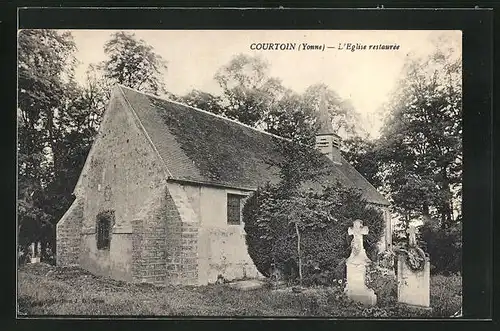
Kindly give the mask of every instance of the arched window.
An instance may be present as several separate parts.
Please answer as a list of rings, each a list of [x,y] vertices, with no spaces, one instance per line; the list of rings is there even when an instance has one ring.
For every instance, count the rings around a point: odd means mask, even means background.
[[[97,219],[96,230],[97,238],[97,249],[102,250],[108,250],[110,246],[111,234],[111,228],[114,222],[114,211],[106,211],[98,214]]]

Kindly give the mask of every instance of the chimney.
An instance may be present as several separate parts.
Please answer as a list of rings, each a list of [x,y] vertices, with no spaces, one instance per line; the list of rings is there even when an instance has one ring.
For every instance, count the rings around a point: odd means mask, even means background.
[[[320,129],[316,136],[316,142],[315,146],[321,153],[325,155],[336,164],[341,164],[341,156],[340,147],[341,139],[338,135],[334,133],[331,123],[323,118]]]
[[[316,141],[315,145],[318,150],[323,154],[327,156],[333,162],[340,165],[342,160],[341,155],[340,148],[341,140],[340,136],[335,133],[334,132],[331,119],[329,117],[326,102],[326,89],[323,89],[320,104],[319,115],[320,127],[318,132],[316,136]]]

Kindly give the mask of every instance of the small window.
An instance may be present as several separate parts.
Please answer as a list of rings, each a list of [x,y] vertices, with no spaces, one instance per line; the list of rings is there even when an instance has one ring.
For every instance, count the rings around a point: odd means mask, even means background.
[[[228,194],[227,197],[227,223],[231,225],[239,225],[241,222],[241,200],[242,196],[233,194]]]
[[[107,212],[100,213],[97,217],[97,249],[102,250],[108,250],[110,246],[110,236],[112,224],[114,216],[114,211],[105,211]]]

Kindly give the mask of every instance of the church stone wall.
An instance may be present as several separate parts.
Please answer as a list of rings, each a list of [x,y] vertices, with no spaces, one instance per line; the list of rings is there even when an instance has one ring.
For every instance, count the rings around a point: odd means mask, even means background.
[[[133,221],[142,218],[137,214],[147,215],[145,208],[154,207],[148,203],[165,187],[166,182],[161,161],[157,156],[138,125],[133,113],[128,109],[126,103],[119,95],[120,91],[115,91],[104,118],[101,124],[101,129],[90,154],[77,191],[83,201],[82,244],[78,263],[84,268],[96,274],[128,281],[134,280],[132,271],[134,242]],[[98,250],[96,244],[96,220],[99,213],[110,210],[114,212],[114,223],[111,230],[111,240],[109,250]]]
[[[159,207],[154,213],[143,219],[133,220],[132,225],[133,232],[132,239],[132,274],[134,281],[162,284],[165,283],[167,274],[166,263],[166,248],[168,244],[166,240],[167,222],[165,218],[164,207]]]
[[[57,240],[56,247],[56,261],[57,265],[61,266],[77,264],[80,252],[81,240],[81,230],[83,218],[83,202],[77,198],[72,204],[68,210],[57,224],[56,227],[56,236]]]
[[[248,253],[246,242],[243,222],[239,225],[233,225],[227,224],[227,193],[246,195],[251,192],[238,190],[196,185],[176,184],[178,188],[185,194],[190,207],[199,221],[197,232],[192,228],[191,233],[183,233],[183,236],[191,235],[189,239],[182,239],[187,243],[194,243],[195,233],[197,241],[197,283],[201,285],[215,282],[220,275],[229,280],[238,279],[246,277],[258,277],[259,274]],[[240,206],[244,204],[243,198]],[[191,251],[191,257],[195,253]]]
[[[200,223],[200,219],[195,206],[192,202],[195,197],[184,190],[184,186],[177,183],[169,183],[167,199],[165,203],[168,223],[166,236],[167,248],[167,273],[166,282],[169,284],[199,285],[198,274],[199,269],[198,260],[198,234]]]
[[[133,233],[132,267],[134,280],[144,282],[163,284],[169,284],[198,285],[197,274],[198,269],[197,260],[197,242],[196,238],[198,229],[197,217],[193,214],[186,195],[170,184],[163,192],[156,195],[159,199],[154,202],[154,207],[147,208],[147,214],[141,215],[140,219],[132,221]]]

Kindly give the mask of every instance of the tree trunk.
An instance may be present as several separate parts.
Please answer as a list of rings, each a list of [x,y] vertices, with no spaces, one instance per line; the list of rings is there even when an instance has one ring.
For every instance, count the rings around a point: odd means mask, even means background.
[[[297,236],[297,242],[298,260],[299,276],[299,280],[301,286],[302,284],[302,269],[301,250],[301,241],[299,229],[297,223],[295,223],[295,228]]]
[[[405,212],[405,221],[404,219],[405,224],[405,228],[408,228],[410,221],[410,213],[407,209]]]
[[[48,143],[52,153],[53,163],[54,172],[56,175],[59,168],[59,159],[57,153],[58,152],[56,146],[54,131],[54,113],[53,109],[49,109],[47,113],[47,123],[48,139]]]
[[[442,223],[442,228],[444,229],[448,228],[451,224],[452,220],[452,214],[451,201],[448,199],[442,203],[441,217]],[[450,188],[449,181],[445,167],[443,167],[441,171],[441,172],[443,179],[442,188],[442,192],[444,192],[443,196],[450,196],[451,192]]]
[[[423,216],[428,217],[429,215],[429,206],[427,201],[426,200],[423,204],[422,210]]]
[[[45,238],[42,238],[41,243],[41,252],[39,252],[40,260],[41,261],[45,262],[47,259],[46,253],[47,241]]]

